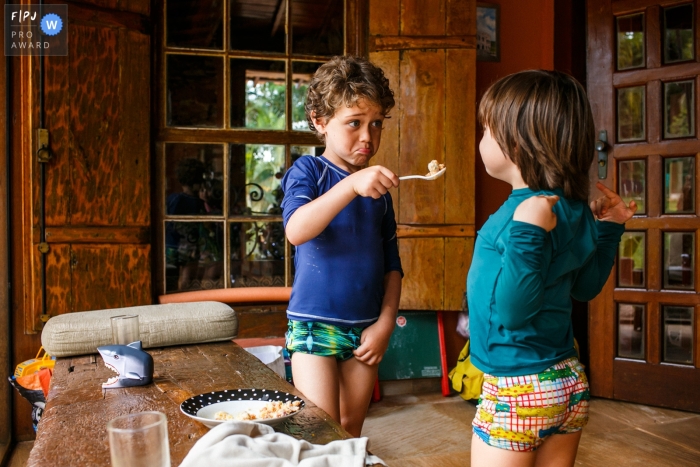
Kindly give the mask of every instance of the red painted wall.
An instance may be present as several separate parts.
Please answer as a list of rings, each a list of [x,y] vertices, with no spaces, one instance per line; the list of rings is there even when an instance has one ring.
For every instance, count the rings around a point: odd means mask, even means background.
[[[525,2],[521,0],[501,0],[497,2],[500,6],[500,33],[501,51],[500,62],[477,62],[476,91],[477,99],[480,99],[491,84],[503,77],[516,72],[529,69],[554,69],[554,0],[532,0]],[[477,121],[477,137],[475,177],[476,181],[476,228],[479,229],[488,218],[506,199],[511,191],[510,185],[493,178],[486,173],[478,151],[478,145],[483,131]]]

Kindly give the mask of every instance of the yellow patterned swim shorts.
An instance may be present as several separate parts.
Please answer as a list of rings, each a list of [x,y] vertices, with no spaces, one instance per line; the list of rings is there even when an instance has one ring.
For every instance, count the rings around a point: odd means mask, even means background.
[[[554,365],[541,373],[514,377],[498,377],[485,374],[484,381],[476,415],[472,424],[475,434],[490,446],[515,451],[535,451],[549,435],[574,433],[582,429],[588,422],[589,388],[583,367],[577,358],[573,357]]]

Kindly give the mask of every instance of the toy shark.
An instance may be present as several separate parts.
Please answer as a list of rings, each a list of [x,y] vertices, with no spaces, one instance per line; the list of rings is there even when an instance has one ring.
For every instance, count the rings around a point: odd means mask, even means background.
[[[154,365],[152,356],[143,350],[141,341],[137,341],[127,345],[111,345],[98,347],[97,349],[104,361],[106,367],[117,373],[117,376],[110,377],[107,382],[103,383],[102,387],[106,389],[113,388],[121,388],[145,385],[152,382],[154,369]]]

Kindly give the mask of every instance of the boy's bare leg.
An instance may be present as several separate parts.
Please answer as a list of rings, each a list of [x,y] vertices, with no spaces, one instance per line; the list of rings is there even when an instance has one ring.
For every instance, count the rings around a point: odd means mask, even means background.
[[[582,433],[581,429],[579,432],[568,434],[560,434],[549,436],[544,442],[536,451],[536,458],[535,467],[570,467],[574,465],[575,460],[579,443]]]
[[[536,454],[539,450],[531,452],[518,452],[494,447],[487,444],[473,433],[471,445],[471,467],[534,467],[536,459]]]
[[[333,357],[326,357],[295,352],[291,357],[294,386],[307,398],[327,413],[335,420],[340,423],[341,421],[339,403],[339,382],[337,360]]]
[[[339,383],[341,424],[345,430],[355,437],[360,437],[363,425],[369,406],[374,385],[377,377],[378,365],[368,365],[359,361],[354,357],[339,363]]]

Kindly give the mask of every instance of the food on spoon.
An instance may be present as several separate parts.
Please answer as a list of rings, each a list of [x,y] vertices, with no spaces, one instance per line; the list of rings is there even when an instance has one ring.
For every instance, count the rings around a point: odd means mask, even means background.
[[[236,414],[231,414],[225,411],[220,411],[215,413],[214,418],[216,420],[248,420],[269,419],[283,417],[299,411],[301,407],[301,401],[284,402],[278,401],[272,401],[266,403],[263,407],[256,411],[252,410],[243,411]]]
[[[428,164],[428,168],[429,172],[426,176],[430,176],[434,175],[444,168],[445,168],[445,164],[439,164],[437,160],[433,160]]]

